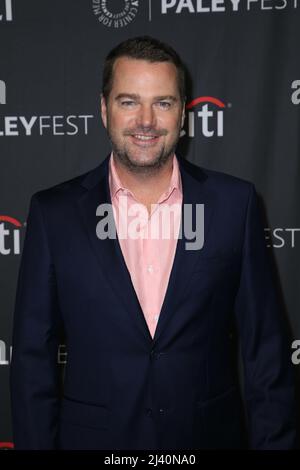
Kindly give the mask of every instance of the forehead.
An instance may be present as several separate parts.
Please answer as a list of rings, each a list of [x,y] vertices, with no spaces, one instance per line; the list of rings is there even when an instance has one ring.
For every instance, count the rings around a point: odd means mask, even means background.
[[[149,62],[145,60],[132,59],[125,57],[121,57],[116,60],[113,69],[113,76],[112,93],[118,93],[123,92],[144,94],[153,91],[154,94],[173,94],[178,95],[177,70],[176,66],[172,63],[168,62]]]

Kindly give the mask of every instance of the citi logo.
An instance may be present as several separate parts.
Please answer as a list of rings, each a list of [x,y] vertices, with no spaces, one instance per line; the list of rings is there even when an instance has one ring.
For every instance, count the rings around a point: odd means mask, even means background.
[[[13,20],[12,7],[12,0],[0,0],[0,22],[3,21],[11,21]]]
[[[2,80],[0,80],[0,104],[6,104],[6,85],[4,81]]]
[[[8,255],[12,253],[16,255],[20,255],[20,229],[24,225],[16,219],[12,217],[4,215],[0,215],[0,255]]]
[[[0,450],[10,450],[14,449],[14,443],[10,442],[0,442]]]
[[[291,96],[291,100],[294,105],[299,105],[300,103],[300,80],[294,80],[292,83],[291,88],[296,91],[294,91]]]
[[[209,96],[202,96],[194,99],[186,105],[186,116],[187,130],[181,130],[181,136],[187,135],[192,138],[195,137],[198,128],[200,127],[200,131],[203,136],[209,138],[216,136],[219,137],[223,137],[224,133],[224,114],[225,104],[219,99]]]

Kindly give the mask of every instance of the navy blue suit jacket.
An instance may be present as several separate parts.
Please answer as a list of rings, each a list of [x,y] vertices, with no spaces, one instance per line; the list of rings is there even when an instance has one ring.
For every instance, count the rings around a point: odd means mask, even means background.
[[[14,440],[17,449],[167,449],[242,448],[243,410],[236,375],[232,332],[237,331],[240,343],[244,374],[243,382],[249,445],[252,449],[289,449],[294,447],[294,386],[289,349],[265,243],[254,186],[246,181],[217,172],[201,169],[179,157],[183,188],[183,203],[204,204],[205,230],[204,246],[200,251],[185,250],[185,237],[178,240],[174,263],[154,338],[150,335],[117,239],[100,240],[96,235],[96,209],[100,203],[109,203],[108,156],[101,165],[86,174],[32,195],[18,283],[14,320],[11,374],[11,392]],[[60,373],[57,364],[57,352],[63,326],[68,353],[62,395],[60,395]]]

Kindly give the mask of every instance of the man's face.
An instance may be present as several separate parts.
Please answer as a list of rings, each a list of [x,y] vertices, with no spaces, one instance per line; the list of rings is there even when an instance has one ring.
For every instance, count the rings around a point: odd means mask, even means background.
[[[107,103],[102,96],[101,105],[101,112],[103,123],[108,132],[111,141],[114,154],[129,169],[136,171],[160,167],[173,155],[184,119],[184,107],[180,99],[177,78],[177,69],[171,62],[150,62],[121,57],[114,63],[113,85]]]

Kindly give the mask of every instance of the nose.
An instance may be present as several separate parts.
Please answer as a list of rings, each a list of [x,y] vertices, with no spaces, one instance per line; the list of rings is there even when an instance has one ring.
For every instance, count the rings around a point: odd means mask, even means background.
[[[140,108],[139,109],[137,117],[137,124],[144,128],[150,127],[154,127],[156,123],[156,119],[155,112],[151,105],[152,104],[141,104]]]

